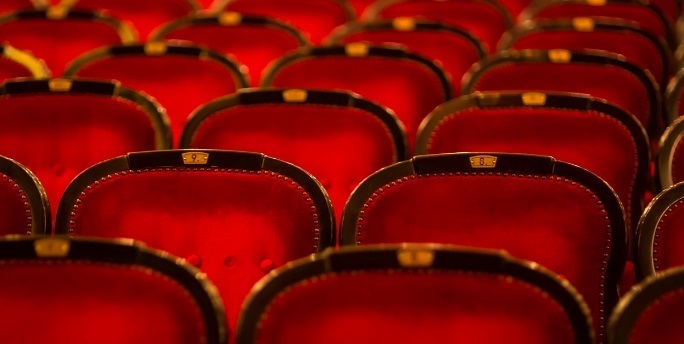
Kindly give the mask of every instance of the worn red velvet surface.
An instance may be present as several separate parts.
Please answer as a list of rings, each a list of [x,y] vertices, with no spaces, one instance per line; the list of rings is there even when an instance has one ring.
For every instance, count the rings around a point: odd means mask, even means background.
[[[512,256],[536,262],[567,278],[579,291],[591,309],[593,319],[599,319],[603,293],[604,255],[610,252],[612,245],[609,224],[605,217],[603,205],[597,203],[595,198],[578,184],[562,180],[512,176],[449,176],[443,177],[426,177],[411,179],[383,191],[366,203],[365,213],[357,222],[358,227],[357,240],[364,244],[413,242],[426,243],[440,243],[489,248],[506,249]],[[597,320],[594,325],[597,330],[601,322]],[[605,286],[612,289],[618,286]]]
[[[637,344],[644,343],[679,343],[684,341],[684,334],[681,330],[681,325],[684,320],[684,313],[680,310],[684,309],[684,301],[682,289],[678,289],[664,295],[653,302],[643,312],[639,317],[634,325],[629,339],[629,343]]]
[[[370,174],[397,161],[393,138],[384,124],[374,115],[360,109],[303,104],[305,105],[283,105],[239,106],[221,111],[208,118],[196,133],[191,147],[250,151],[263,153],[295,164],[312,174],[322,183],[328,192],[339,217],[349,196],[356,186]]]
[[[665,212],[659,221],[654,240],[653,254],[655,271],[661,271],[670,268],[684,266],[684,254],[681,249],[684,239],[684,205],[684,201],[680,199]]]
[[[148,36],[154,29],[167,22],[190,14],[193,10],[188,0],[148,0],[144,1],[134,0],[78,0],[75,4],[73,8],[93,10],[104,10],[116,18],[130,22],[135,27],[139,34],[141,41],[145,41]]]
[[[14,181],[5,174],[0,171],[0,235],[19,234],[30,234],[31,230],[31,218],[30,207],[25,198],[23,191]]]
[[[6,81],[7,79],[23,77],[28,78],[32,78],[33,76],[30,70],[25,67],[17,62],[8,59],[0,56],[0,82]]]
[[[409,142],[409,147],[413,146],[419,124],[433,109],[445,100],[444,90],[436,74],[422,64],[409,60],[372,57],[364,58],[345,57],[336,57],[310,58],[288,65],[279,71],[273,80],[272,86],[346,90],[350,90],[392,109],[405,126]]]
[[[310,36],[313,43],[317,44],[321,42],[332,30],[348,21],[344,8],[338,2],[330,0],[290,0],[286,1],[278,0],[232,0],[225,8],[225,10],[233,11],[253,15],[261,15],[275,18],[283,20],[293,25]]]
[[[34,7],[31,1],[29,0],[5,0],[0,3],[0,13],[3,13],[12,11],[20,9],[33,9]]]
[[[319,343],[321,338],[332,344],[351,342],[361,344],[384,343],[560,343],[572,343],[576,340],[568,318],[559,304],[542,291],[516,279],[495,275],[451,272],[409,273],[375,271],[350,274],[329,274],[297,284],[276,298],[270,305],[263,317],[257,335],[256,343]]]
[[[146,113],[131,103],[103,96],[85,96],[57,94],[51,95],[16,96],[0,98],[1,117],[3,124],[0,128],[0,154],[16,160],[36,174],[46,190],[54,215],[62,194],[69,182],[78,174],[95,163],[134,151],[149,150],[155,149],[155,139],[153,127]]]
[[[292,182],[265,173],[256,174],[225,172],[213,172],[167,171],[120,175],[94,186],[92,190],[87,190],[73,220],[74,235],[134,238],[150,246],[196,262],[218,288],[225,303],[229,324],[234,325],[243,299],[255,283],[273,268],[315,252],[317,234],[312,203]]]
[[[629,215],[632,211],[641,212],[641,206],[632,204],[632,194],[636,176],[637,155],[633,137],[621,123],[609,117],[595,113],[559,109],[527,108],[513,108],[479,109],[475,108],[460,112],[440,124],[430,142],[429,153],[467,152],[472,151],[523,153],[554,156],[558,160],[578,165],[594,173],[605,180],[615,190]],[[628,228],[631,217],[627,215]]]
[[[673,183],[675,184],[684,181],[684,148],[681,139],[677,143],[674,148],[674,153],[672,159],[672,163],[671,168]]]
[[[270,26],[257,26],[249,25],[233,26],[211,25],[185,26],[170,33],[164,37],[165,39],[184,40],[208,47],[219,52],[235,56],[239,62],[248,66],[252,83],[256,85],[261,79],[262,72],[268,64],[289,52],[297,49],[300,45],[294,36],[283,30]]]
[[[99,47],[122,43],[115,27],[97,21],[68,19],[62,20],[34,19],[27,19],[8,22],[0,25],[0,40],[8,43],[16,48],[29,51],[35,56],[45,61],[53,76],[57,77],[62,74],[66,66],[70,61],[84,53]]]
[[[16,261],[11,263],[6,261],[0,264],[0,278],[4,281],[0,286],[0,319],[4,325],[0,327],[0,336],[5,343],[161,343],[204,343],[205,327],[198,305],[180,284],[145,268],[93,263],[75,262],[68,263],[60,262]]]
[[[507,63],[488,69],[484,75],[474,84],[473,91],[498,91],[507,90],[536,91],[552,91],[582,93],[606,100],[626,110],[632,114],[639,120],[643,127],[648,127],[652,103],[647,90],[643,83],[633,74],[623,69],[606,65],[575,63],[523,63],[517,64]]]
[[[600,6],[596,6],[584,3],[565,3],[548,6],[536,13],[534,17],[540,19],[556,19],[578,17],[599,17],[616,18],[628,20],[638,23],[641,28],[666,39],[669,34],[666,25],[661,18],[656,12],[641,4],[631,3],[612,2]]]
[[[472,64],[476,63],[480,57],[476,48],[471,41],[466,40],[463,36],[453,34],[447,31],[406,31],[384,30],[373,30],[353,34],[346,37],[341,41],[345,43],[358,42],[381,43],[396,43],[401,44],[413,52],[423,55],[439,62],[444,69],[451,77],[454,87],[454,96],[459,96],[461,91],[460,86],[460,81],[463,75],[468,71]]]
[[[166,110],[170,119],[173,137],[177,140],[188,117],[196,108],[218,97],[233,93],[237,88],[233,72],[223,65],[211,60],[204,60],[194,57],[165,55],[161,56],[131,56],[100,59],[83,67],[76,74],[81,77],[110,80],[114,79],[119,81],[126,86],[146,93],[157,99]]]
[[[585,32],[565,30],[542,31],[533,32],[517,40],[511,48],[518,49],[566,49],[571,50],[594,49],[603,50],[623,55],[629,60],[643,68],[648,69],[661,86],[665,84],[664,75],[667,67],[663,65],[662,57],[654,42],[644,36],[634,33],[611,31],[597,31]]]
[[[446,23],[468,30],[472,33],[488,46],[490,52],[494,52],[500,38],[507,29],[507,24],[504,15],[496,8],[485,2],[474,0],[451,0],[447,1],[425,0],[420,0],[416,1],[409,1],[399,2],[386,7],[379,13],[378,17],[383,18],[408,17],[415,17],[447,22]]]

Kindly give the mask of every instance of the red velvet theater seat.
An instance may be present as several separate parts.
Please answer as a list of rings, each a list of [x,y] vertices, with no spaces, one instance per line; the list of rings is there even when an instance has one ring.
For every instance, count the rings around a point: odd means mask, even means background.
[[[183,344],[223,344],[227,342],[224,311],[216,289],[207,278],[182,260],[160,251],[154,251],[128,240],[113,241],[40,237],[19,239],[5,238],[0,240],[0,279],[6,282],[0,284],[0,318],[2,322],[0,333],[3,343],[96,343],[109,344],[119,343],[142,344],[152,343]]]
[[[291,24],[306,34],[314,44],[318,44],[334,29],[338,26],[344,24],[348,21],[354,20],[355,16],[354,11],[350,4],[345,0],[229,0],[222,10],[242,13],[247,15],[264,16],[282,20]]]
[[[138,40],[135,32],[129,25],[114,18],[101,13],[81,10],[69,10],[59,5],[45,10],[26,10],[8,13],[0,17],[0,40],[10,44],[16,48],[29,51],[35,56],[44,60],[55,78],[60,76],[69,62],[80,55],[93,49],[114,44],[130,44]]]
[[[83,170],[100,161],[133,151],[170,148],[171,143],[167,117],[160,110],[158,104],[140,94],[113,82],[102,82],[79,80],[52,79],[33,81],[12,81],[4,83],[0,95],[0,154],[18,161],[35,173],[45,188],[54,213],[64,190],[72,179]]]
[[[133,153],[101,163],[87,170],[71,183],[57,214],[56,233],[86,236],[134,238],[154,247],[185,258],[206,273],[219,289],[227,310],[229,326],[233,327],[243,300],[253,285],[273,268],[316,252],[334,243],[334,227],[333,216],[328,197],[317,181],[304,171],[292,165],[260,154],[228,151],[160,151],[156,152]]]
[[[406,242],[451,244],[508,250],[514,256],[536,262],[567,278],[580,292],[592,311],[597,338],[603,343],[606,319],[618,298],[617,287],[625,262],[626,246],[626,229],[623,210],[616,195],[605,181],[585,169],[544,156],[497,153],[458,153],[415,157],[379,171],[367,178],[350,197],[342,217],[341,245],[363,245]]]
[[[594,49],[608,51],[622,55],[642,68],[649,70],[659,84],[663,86],[668,82],[671,71],[671,54],[664,40],[638,27],[637,23],[615,19],[595,19],[584,17],[578,17],[571,19],[545,20],[529,21],[522,24],[507,33],[502,39],[499,46],[499,50],[514,49],[560,49],[575,50]]]
[[[381,0],[349,0],[348,2],[351,4],[354,9],[357,18],[361,19],[365,11],[371,6]]]
[[[304,169],[316,177],[329,193],[334,207],[340,215],[346,201],[353,190],[365,177],[382,168],[408,158],[406,135],[400,122],[387,109],[353,94],[345,92],[298,90],[249,90],[211,102],[193,114],[184,131],[180,147],[188,148],[226,149],[244,151],[260,152],[294,164]]]
[[[13,160],[0,156],[0,235],[21,234],[32,234],[39,235],[51,233],[51,220],[48,199],[42,186],[33,173],[20,164]]]
[[[619,197],[627,215],[626,221],[629,229],[635,227],[643,210],[642,202],[647,185],[649,162],[649,144],[644,130],[633,116],[612,104],[591,97],[562,93],[512,93],[485,93],[466,96],[445,103],[427,117],[421,128],[415,151],[417,155],[462,152],[489,151],[548,155],[568,163],[572,163],[590,171],[607,182]]]
[[[386,343],[527,343],[594,343],[590,318],[586,303],[570,284],[537,264],[512,258],[503,252],[435,245],[404,244],[371,246],[358,249],[328,250],[318,257],[302,259],[272,273],[254,288],[241,315],[236,342],[240,344],[319,343],[323,337],[328,344],[349,343],[365,344]]]
[[[671,48],[676,46],[676,37],[675,32],[667,16],[657,7],[647,2],[616,0],[553,0],[545,3],[538,2],[526,10],[521,18],[522,20],[533,19],[567,19],[575,17],[612,18],[622,19],[636,22],[643,29],[666,40]]]
[[[19,50],[7,44],[0,44],[0,82],[15,78],[33,78],[40,79],[49,77],[50,72],[44,62],[31,55],[31,54],[25,51]]]
[[[83,9],[96,11],[103,10],[115,17],[126,21],[132,24],[138,32],[141,38],[145,40],[153,30],[169,21],[179,18],[187,16],[200,9],[200,4],[195,0],[146,0],[142,1],[138,0],[62,0],[62,5],[78,9]]]
[[[224,12],[219,14],[211,15],[201,14],[176,20],[165,25],[152,35],[151,40],[180,40],[189,41],[209,48],[227,55],[232,55],[249,68],[251,80],[256,84],[261,80],[262,72],[268,64],[286,54],[310,43],[300,31],[290,25],[278,20],[266,17],[254,16],[244,16],[235,12]]]
[[[0,13],[4,13],[13,11],[18,10],[25,10],[37,8],[41,8],[46,6],[45,1],[41,0],[4,0],[0,2]]]
[[[451,98],[453,93],[451,83],[447,75],[437,64],[426,58],[399,48],[367,45],[362,42],[342,46],[303,48],[282,58],[272,65],[270,71],[265,75],[261,85],[288,88],[350,90],[368,99],[389,107],[404,124],[408,137],[409,147],[412,147],[418,127],[422,119],[438,105]]]
[[[466,31],[440,22],[426,21],[405,17],[391,20],[381,20],[370,23],[351,23],[339,28],[328,40],[331,44],[347,44],[357,42],[380,44],[386,43],[402,45],[412,52],[421,54],[439,63],[450,76],[454,83],[454,96],[460,95],[460,80],[472,65],[487,55],[486,47],[475,37]]]
[[[662,115],[662,103],[659,88],[653,77],[647,72],[619,55],[598,51],[538,50],[516,50],[502,52],[475,65],[463,80],[463,95],[479,91],[506,91],[504,90],[570,92],[588,94],[594,97],[609,101],[633,114],[651,134],[657,135],[665,121]]]
[[[178,140],[188,116],[198,107],[216,98],[233,93],[238,89],[250,86],[245,73],[245,68],[237,62],[217,52],[199,46],[175,43],[152,42],[143,45],[121,46],[112,46],[96,50],[83,55],[71,63],[64,74],[68,77],[80,77],[120,81],[126,86],[148,94],[157,99],[166,110],[170,119],[174,141]]]
[[[676,75],[669,82],[665,92],[665,111],[667,119],[667,123],[672,123],[679,117],[684,114],[684,102],[682,102],[684,95],[684,70],[680,69]]]
[[[684,135],[684,118],[680,117],[675,120],[665,131],[660,139],[656,162],[656,174],[659,190],[663,190],[673,185],[684,181],[684,150],[681,140]]]
[[[371,22],[382,18],[414,17],[420,19],[439,21],[461,28],[471,33],[484,43],[488,52],[494,52],[500,38],[513,24],[513,19],[503,6],[497,2],[489,0],[402,0],[398,1],[380,1],[368,9],[365,20]]]
[[[684,269],[677,268],[650,278],[635,288],[621,300],[615,312],[611,317],[609,326],[610,344],[680,343],[684,341],[684,333],[681,329],[681,324],[684,320],[684,313],[681,311],[684,307]]]
[[[684,243],[684,190],[684,184],[680,183],[666,189],[653,199],[642,216],[638,226],[637,261],[635,266],[638,280],[641,280],[652,275],[659,274],[668,269],[684,266],[684,254],[681,248]]]

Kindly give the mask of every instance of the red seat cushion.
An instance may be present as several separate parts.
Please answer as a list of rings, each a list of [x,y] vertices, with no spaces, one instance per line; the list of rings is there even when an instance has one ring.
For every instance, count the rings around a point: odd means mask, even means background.
[[[377,9],[376,18],[414,17],[444,22],[469,31],[481,40],[488,48],[490,52],[495,52],[498,41],[511,25],[510,16],[503,7],[498,7],[496,3],[477,0],[450,0],[446,1],[436,0],[409,0],[395,3]]]
[[[437,271],[428,273],[397,272],[390,274],[384,271],[360,271],[352,274],[331,273],[303,281],[286,290],[270,304],[259,325],[256,343],[316,343],[321,337],[331,344],[353,343],[366,344],[386,342],[419,343],[460,342],[485,343],[576,343],[576,338],[560,305],[543,291],[517,279],[500,275]]]
[[[143,1],[135,0],[72,0],[74,8],[92,10],[104,10],[115,17],[129,22],[135,27],[139,34],[140,38],[144,41],[152,31],[166,22],[189,15],[195,10],[193,3],[187,0],[147,0]]]
[[[221,25],[217,22],[182,26],[157,38],[171,40],[186,40],[209,48],[222,53],[235,56],[238,61],[248,67],[251,81],[256,85],[261,80],[262,72],[268,64],[289,52],[295,50],[305,43],[296,30],[290,26],[264,18],[269,21],[265,24],[244,23],[237,25]]]
[[[108,80],[112,79],[120,81],[123,85],[143,92],[158,100],[166,110],[170,120],[174,139],[179,138],[183,127],[189,115],[198,107],[216,98],[233,93],[243,86],[236,73],[225,65],[214,59],[203,59],[196,56],[170,55],[149,56],[141,54],[133,54],[111,57],[105,57],[89,61],[78,70],[73,70],[71,75],[88,78]]]
[[[72,14],[71,16],[58,20],[52,20],[42,17],[24,18],[5,22],[0,25],[0,40],[8,43],[18,49],[30,51],[33,55],[45,61],[53,76],[60,76],[69,62],[84,53],[99,47],[122,43],[122,39],[116,27],[104,22],[88,18],[84,19],[78,18]]]
[[[461,95],[460,80],[473,64],[477,62],[483,57],[478,45],[471,38],[453,31],[441,30],[416,30],[408,31],[389,29],[373,29],[354,32],[341,38],[340,42],[344,43],[363,42],[380,44],[385,43],[396,43],[401,44],[413,52],[421,54],[433,60],[439,61],[453,82],[453,92],[455,96]]]
[[[353,12],[349,11],[352,8],[345,8],[342,1],[330,0],[290,0],[286,1],[278,0],[231,0],[223,10],[233,11],[251,15],[265,16],[280,19],[291,24],[307,34],[315,45],[320,43],[332,30],[348,21],[353,19]]]

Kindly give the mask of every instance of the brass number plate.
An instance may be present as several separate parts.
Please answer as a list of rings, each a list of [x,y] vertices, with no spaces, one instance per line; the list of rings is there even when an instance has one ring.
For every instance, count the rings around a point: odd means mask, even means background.
[[[476,156],[470,157],[470,161],[472,169],[473,168],[492,168],[496,167],[497,157],[493,156],[483,155],[480,155]]]
[[[209,155],[208,153],[198,152],[188,152],[182,154],[183,162],[184,164],[189,165],[204,165],[208,163],[208,159]]]
[[[346,44],[345,49],[346,55],[352,57],[362,57],[367,56],[369,52],[369,46],[363,43],[351,43],[347,45]]]
[[[429,267],[433,265],[434,259],[434,252],[429,250],[415,250],[407,249],[405,250],[401,250],[397,252],[398,261],[402,267]]]
[[[68,255],[70,248],[70,244],[69,240],[65,239],[57,238],[47,238],[43,239],[37,240],[34,243],[34,248],[36,256],[43,258],[60,258],[65,257]]]
[[[524,105],[529,106],[544,106],[546,103],[546,95],[542,93],[524,93],[522,96],[522,101]]]
[[[291,89],[283,91],[282,95],[285,102],[291,103],[295,103],[306,102],[308,95],[308,94],[306,90],[294,89]]]

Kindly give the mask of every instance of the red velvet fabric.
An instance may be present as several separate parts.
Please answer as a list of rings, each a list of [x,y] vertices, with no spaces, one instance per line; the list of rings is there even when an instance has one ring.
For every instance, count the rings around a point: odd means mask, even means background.
[[[18,161],[36,174],[46,190],[54,215],[62,194],[69,182],[78,174],[95,163],[130,152],[155,149],[155,141],[154,130],[147,114],[133,104],[125,101],[103,96],[54,94],[50,95],[16,96],[0,98],[0,117],[3,124],[0,128],[0,154]]]
[[[629,71],[616,67],[604,65],[577,63],[506,63],[487,70],[473,87],[473,91],[494,91],[511,90],[552,92],[550,91],[568,92],[588,94],[594,97],[606,100],[621,107],[635,116],[645,128],[648,126],[652,104],[647,90],[642,81]]]
[[[644,343],[678,343],[684,341],[684,332],[681,331],[681,324],[684,319],[684,313],[680,310],[684,309],[684,293],[681,288],[670,292],[662,296],[650,304],[639,317],[634,325],[629,339],[629,343],[637,344]]]
[[[349,0],[349,2],[353,7],[358,18],[361,18],[368,7],[376,3],[378,1],[374,0]]]
[[[581,111],[541,108],[488,108],[482,109],[472,108],[454,115],[441,123],[431,137],[429,153],[472,152],[482,151],[537,154],[552,156],[559,160],[580,166],[596,174],[613,187],[625,208],[628,228],[631,228],[631,211],[641,212],[641,206],[632,204],[632,193],[636,178],[637,154],[634,139],[626,127],[616,120],[600,114]]]
[[[0,82],[3,82],[9,79],[23,77],[28,78],[32,78],[33,76],[30,70],[25,67],[17,62],[4,57],[0,57]]]
[[[257,84],[261,80],[262,72],[268,64],[289,52],[297,49],[299,45],[297,39],[287,32],[271,26],[257,26],[249,25],[233,26],[211,25],[200,25],[196,26],[187,26],[174,31],[168,34],[164,39],[184,40],[208,47],[219,52],[235,56],[238,61],[248,67],[253,84]]]
[[[680,139],[674,148],[674,152],[672,160],[671,170],[673,182],[675,184],[684,181],[684,147],[682,140]]]
[[[508,28],[503,14],[488,3],[476,0],[450,0],[446,1],[434,0],[415,0],[400,2],[387,6],[379,13],[378,17],[383,18],[408,17],[415,17],[447,22],[446,23],[468,30],[472,33],[488,46],[490,52],[494,52],[500,38]]]
[[[16,48],[29,51],[36,57],[44,60],[54,76],[60,76],[69,62],[84,53],[99,47],[122,43],[116,28],[102,22],[67,18],[63,20],[33,19],[26,19],[8,22],[0,25],[0,40],[8,43]]]
[[[320,43],[332,30],[348,21],[347,15],[340,3],[332,0],[290,0],[286,1],[278,0],[232,0],[225,8],[225,10],[233,11],[253,15],[261,15],[283,20],[290,23],[310,36],[311,40],[314,44]]]
[[[175,19],[180,18],[192,13],[193,9],[188,0],[147,0],[143,1],[135,0],[79,0],[74,4],[74,8],[93,10],[104,10],[115,17],[129,22],[135,27],[139,34],[141,41],[144,41],[153,30],[165,23]]]
[[[83,262],[71,262],[5,261],[0,266],[0,278],[5,282],[0,284],[0,321],[4,324],[0,328],[0,337],[4,343],[129,343],[133,344],[160,343],[205,343],[205,326],[198,305],[180,284],[145,268]]]
[[[0,171],[0,235],[19,234],[31,234],[31,218],[30,207],[20,186],[13,180],[5,174]]]
[[[398,161],[395,150],[393,139],[386,126],[374,115],[359,109],[305,104],[299,105],[263,105],[238,106],[221,111],[208,118],[196,133],[191,147],[260,152],[295,164],[312,174],[323,184],[330,196],[338,219],[350,194],[361,181],[374,172]]]
[[[684,200],[680,199],[671,206],[664,214],[659,221],[655,236],[653,250],[654,266],[656,271],[662,271],[670,268],[684,266],[684,256],[681,249],[684,238],[684,207]]]
[[[212,7],[212,5],[217,1],[211,0],[198,0],[198,4],[199,2],[203,8],[208,9]]]
[[[409,147],[413,147],[418,127],[422,119],[445,100],[445,95],[440,80],[432,71],[423,65],[411,60],[376,57],[361,58],[340,56],[336,57],[309,58],[288,65],[284,68],[279,70],[272,83],[274,87],[350,90],[359,94],[364,97],[375,101],[392,109],[405,126],[409,142]]]
[[[656,35],[667,39],[669,34],[666,25],[658,14],[649,8],[638,3],[620,2],[607,3],[603,5],[599,6],[590,5],[586,3],[560,3],[546,7],[536,13],[534,17],[540,19],[564,19],[576,17],[603,17],[624,19],[638,23],[640,27]]]
[[[361,344],[396,343],[575,343],[575,337],[568,318],[559,304],[539,289],[519,280],[496,275],[451,272],[409,273],[403,272],[371,271],[348,274],[327,274],[298,283],[277,297],[269,306],[260,323],[255,343],[319,343],[322,337],[329,344],[356,343]]]
[[[604,209],[583,186],[562,179],[509,176],[455,176],[411,178],[395,186],[384,187],[377,197],[371,197],[364,205],[364,212],[357,221],[357,241],[365,244],[414,242],[421,243],[439,243],[501,249],[508,251],[512,256],[536,262],[567,278],[579,291],[590,308],[597,333],[602,333],[599,329],[604,290],[601,286],[604,282],[605,254],[609,254],[612,248],[610,224],[605,217]]]
[[[144,242],[151,247],[161,249],[181,257],[193,259],[218,288],[225,303],[229,324],[234,325],[243,300],[254,284],[270,270],[260,267],[268,259],[275,268],[297,258],[316,252],[317,235],[313,204],[291,180],[285,180],[264,171],[260,174],[230,172],[184,171],[145,172],[121,174],[96,185],[83,196],[74,217],[74,235],[81,235],[114,238],[118,237],[133,238]]]
[[[676,0],[653,0],[648,2],[662,11],[670,21],[670,23],[676,23],[680,12],[680,8]]]
[[[213,60],[204,60],[194,57],[167,55],[160,56],[125,56],[101,59],[86,65],[75,73],[78,77],[82,77],[108,80],[112,79],[120,81],[123,85],[146,93],[157,99],[166,110],[171,122],[172,134],[175,139],[179,138],[183,127],[189,115],[198,107],[216,98],[235,92],[238,87],[232,71]]]
[[[32,9],[35,7],[30,0],[4,0],[0,2],[0,13],[4,13],[16,10],[23,9]]]
[[[348,43],[354,42],[385,43],[396,43],[401,44],[413,52],[423,55],[439,62],[446,72],[450,75],[454,85],[454,96],[459,96],[461,91],[460,86],[460,81],[462,77],[470,68],[475,63],[480,59],[478,51],[471,41],[467,40],[463,37],[446,31],[406,31],[384,30],[374,30],[356,33],[345,37],[341,42]]]
[[[662,56],[654,43],[646,37],[635,33],[614,31],[598,31],[584,32],[568,30],[551,30],[534,32],[518,39],[511,48],[518,49],[566,49],[571,50],[594,49],[603,50],[623,55],[629,60],[643,68],[648,69],[658,82],[663,85],[665,72],[668,67],[663,65]]]

